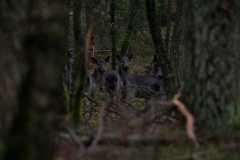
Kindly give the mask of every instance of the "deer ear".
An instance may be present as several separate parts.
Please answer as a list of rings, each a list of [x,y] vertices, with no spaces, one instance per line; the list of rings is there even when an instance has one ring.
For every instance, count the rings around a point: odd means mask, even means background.
[[[97,64],[98,61],[97,60],[95,57],[91,57],[91,61],[95,64]]]
[[[117,60],[120,62],[121,61],[121,57],[118,55],[116,55]]]
[[[134,57],[133,56],[131,53],[128,57],[129,61],[130,60]]]
[[[108,56],[105,58],[105,62],[107,62],[108,63],[110,59],[110,56]]]

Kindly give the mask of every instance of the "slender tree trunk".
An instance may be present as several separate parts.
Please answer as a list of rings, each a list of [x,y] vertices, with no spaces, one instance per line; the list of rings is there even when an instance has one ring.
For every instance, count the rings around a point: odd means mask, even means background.
[[[171,43],[170,48],[170,52],[172,59],[172,64],[174,72],[175,81],[175,85],[180,86],[181,82],[182,80],[183,82],[183,70],[184,56],[182,51],[183,31],[183,1],[181,0],[177,0],[177,4],[176,2],[177,7],[177,11],[175,20],[175,24],[173,30]]]
[[[12,122],[11,129],[5,139],[5,153],[3,159],[25,160],[52,159],[54,154],[53,150],[54,138],[53,132],[54,120],[57,111],[61,105],[59,99],[62,94],[62,73],[64,66],[64,35],[62,34],[63,28],[61,28],[64,22],[60,23],[63,19],[60,6],[59,1],[48,0],[12,1],[7,0],[4,3],[8,5],[5,13],[9,12],[10,13],[5,15],[12,15],[12,17],[7,16],[7,20],[5,24],[6,34],[10,34],[12,39],[5,39],[5,44],[12,43],[13,50],[6,50],[2,56],[6,58],[9,54],[13,56],[12,66],[19,64],[18,72],[19,76],[16,82],[17,82],[18,86],[14,86],[15,93],[9,101],[10,103],[15,99],[18,101],[14,103],[15,110],[18,105],[18,109]],[[13,7],[15,3],[19,3],[16,8]],[[14,81],[14,76],[9,79]]]
[[[221,0],[216,3],[215,1],[208,1],[196,0],[194,1],[189,1],[185,2],[186,9],[185,18],[185,42],[186,64],[186,97],[185,99],[187,103],[191,108],[192,112],[195,114],[197,122],[202,127],[206,127],[220,129],[228,128],[239,123],[240,110],[238,102],[239,102],[239,90],[238,67],[239,59],[238,52],[235,45],[239,45],[237,39],[239,35],[237,32],[236,13],[234,13],[234,8],[237,2],[233,0]],[[189,14],[190,11],[193,14]]]
[[[116,10],[115,8],[116,4],[115,0],[111,0],[110,4],[110,8],[111,24],[111,32],[112,44],[111,48],[112,46],[111,52],[112,50],[112,69],[116,69],[116,57],[115,59],[116,51],[116,31],[115,24],[116,26],[115,22],[116,24],[115,19],[115,11],[116,13],[115,9]]]
[[[89,0],[85,2],[85,8],[86,20],[86,24],[89,24],[89,20],[91,19],[91,15],[93,14],[93,9],[94,5],[93,2],[94,4],[93,0]]]
[[[71,41],[70,36],[70,27],[71,23],[70,22],[71,16],[70,12],[71,6],[71,0],[66,0],[68,1],[63,0],[65,1],[62,1],[64,8],[64,28],[65,46],[65,58],[66,56],[65,69],[63,74],[64,82],[64,92],[66,100],[66,106],[65,111],[69,111],[69,104],[70,106],[69,97],[70,93],[72,93],[72,69],[74,58],[74,50],[69,50],[69,45]]]
[[[133,34],[134,33],[136,29],[138,13],[139,13],[141,6],[140,7],[141,3],[139,0],[133,0],[129,1],[131,2],[131,10],[129,22],[126,32],[123,43],[122,44],[121,51],[121,55],[123,56],[127,54],[129,50],[131,38],[132,38]]]
[[[240,14],[239,10],[240,6],[240,1],[236,0],[235,1],[236,4],[234,10],[236,14],[236,16],[237,22],[236,20],[237,26],[237,35],[240,35],[240,22],[237,20],[240,19]],[[240,68],[240,45],[237,45],[237,53],[238,57],[237,60],[238,58],[237,62],[238,62],[236,66],[237,70]],[[238,84],[238,97],[240,97],[240,83],[239,83]],[[237,81],[240,82],[240,72],[237,72],[238,79],[237,80]],[[237,43],[240,44],[240,36],[237,36]],[[240,105],[240,98],[238,98],[237,104]]]
[[[170,40],[171,26],[171,14],[172,6],[172,2],[173,1],[169,0],[167,4],[167,17],[166,15],[167,23],[166,37],[165,40],[166,51],[169,55],[169,48]]]
[[[173,0],[157,0],[159,1],[154,1],[156,2],[157,10],[157,15],[159,23],[161,23],[161,26],[164,27],[167,25],[167,20],[168,12],[167,14],[168,10],[167,12],[168,8],[167,10],[167,4]]]
[[[73,21],[74,41],[74,50],[75,56],[73,72],[73,92],[71,96],[71,100],[70,109],[73,121],[75,125],[78,125],[81,121],[81,110],[82,106],[81,99],[83,97],[83,93],[82,92],[84,88],[85,82],[86,66],[86,62],[84,52],[84,44],[81,26],[81,17],[82,1],[80,0],[73,0]]]
[[[155,5],[155,1],[153,0],[145,0],[146,4],[146,7],[147,17],[150,29],[150,32],[152,36],[153,42],[155,47],[156,53],[159,57],[160,63],[163,69],[164,79],[167,92],[170,96],[175,92],[174,89],[175,91],[173,80],[174,76],[173,78],[172,67],[170,61],[168,57],[168,53],[166,51],[165,45],[163,41],[161,29],[161,25],[157,20]]]

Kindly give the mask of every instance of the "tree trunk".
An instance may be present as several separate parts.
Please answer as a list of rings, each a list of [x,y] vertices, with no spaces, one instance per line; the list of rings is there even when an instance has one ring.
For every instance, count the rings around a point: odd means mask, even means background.
[[[239,101],[239,88],[238,69],[239,57],[236,48],[238,44],[237,38],[239,35],[237,32],[236,13],[233,12],[237,1],[231,0],[221,0],[216,3],[215,1],[208,1],[196,0],[185,2],[186,9],[185,18],[185,43],[186,65],[186,95],[185,99],[188,105],[196,117],[197,123],[203,127],[222,129],[231,127],[239,123],[240,110]]]
[[[82,1],[80,0],[73,0],[73,17],[74,45],[74,50],[75,56],[73,72],[73,92],[71,96],[70,94],[71,99],[70,110],[74,124],[77,125],[81,122],[81,111],[82,107],[81,98],[83,97],[83,93],[82,92],[84,88],[85,84],[86,70],[86,63],[84,51],[84,44],[81,26],[81,17]]]
[[[172,67],[170,61],[168,57],[168,53],[166,51],[165,45],[163,41],[161,29],[161,25],[157,20],[157,18],[155,6],[155,1],[153,0],[145,0],[146,4],[147,19],[148,19],[149,26],[155,48],[156,53],[159,57],[159,60],[163,70],[165,84],[167,92],[170,96],[175,92],[175,88],[173,81],[173,74]]]
[[[175,24],[173,30],[171,41],[170,52],[172,59],[171,58],[174,73],[174,77],[175,83],[176,86],[180,86],[181,82],[182,80],[183,82],[183,70],[184,56],[182,51],[183,31],[183,4],[182,0],[177,0],[177,11],[175,20]]]
[[[73,49],[69,50],[69,45],[71,41],[70,36],[70,25],[71,25],[70,21],[71,17],[70,11],[71,7],[71,0],[67,1],[63,1],[64,11],[64,28],[65,46],[65,58],[66,56],[65,69],[63,74],[64,82],[64,92],[66,99],[66,106],[65,111],[69,111],[69,96],[72,92],[72,70],[74,58],[74,51]]]
[[[131,38],[132,38],[134,31],[135,33],[137,22],[137,17],[141,7],[141,2],[138,0],[132,0],[130,1],[131,3],[131,10],[129,22],[126,32],[123,43],[122,44],[121,51],[121,55],[123,56],[127,54],[129,50]]]
[[[173,0],[157,0],[159,1],[154,1],[156,2],[157,10],[157,15],[159,23],[161,23],[161,26],[164,27],[167,25],[167,20],[168,12],[167,14],[168,10],[167,12],[168,9],[167,4],[168,4]]]
[[[172,4],[172,0],[169,0],[167,4],[167,16],[166,14],[167,24],[166,36],[165,41],[166,51],[169,55],[169,48],[170,40],[171,26],[171,16]]]
[[[116,51],[116,31],[115,24],[116,26],[115,21],[115,11],[116,13],[115,9],[116,10],[115,8],[116,4],[115,0],[111,0],[110,3],[110,8],[111,24],[111,30],[112,46],[111,45],[112,50],[111,48],[112,54],[112,69],[116,69],[116,57],[115,59]]]
[[[10,103],[15,110],[18,109],[12,122],[11,129],[5,137],[5,153],[3,159],[25,160],[52,159],[53,155],[53,143],[54,138],[53,134],[54,120],[56,113],[61,106],[59,99],[62,94],[62,72],[64,68],[64,35],[62,34],[63,28],[63,22],[60,23],[63,19],[60,6],[59,1],[46,0],[22,1],[15,2],[15,1],[4,0],[2,4],[6,4],[5,9],[6,17],[1,17],[1,20],[8,20],[4,22],[5,35],[11,36],[11,38],[5,38],[5,44],[12,44],[9,46],[4,46],[7,50],[3,48],[1,49],[1,53],[4,58],[4,64],[8,63],[7,58],[10,54],[12,57],[11,66],[15,66],[18,65],[17,72],[18,77],[4,77],[18,85],[10,85],[9,91],[14,90],[11,99],[7,99],[6,104]],[[10,5],[17,3],[19,5]]]

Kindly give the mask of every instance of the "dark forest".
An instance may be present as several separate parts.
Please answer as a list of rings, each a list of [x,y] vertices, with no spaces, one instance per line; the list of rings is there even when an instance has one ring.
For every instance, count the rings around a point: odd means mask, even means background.
[[[240,66],[240,21],[240,1],[230,0],[209,1],[204,0],[102,0],[1,0],[0,5],[0,145],[0,160],[108,160],[112,159],[121,160],[222,160],[229,159],[236,160],[240,159],[240,74],[238,70]]]

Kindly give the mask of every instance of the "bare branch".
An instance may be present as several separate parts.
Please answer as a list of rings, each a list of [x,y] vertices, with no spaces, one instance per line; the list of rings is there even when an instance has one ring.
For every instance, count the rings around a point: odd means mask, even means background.
[[[95,138],[88,149],[90,151],[96,148],[96,147],[102,136],[104,128],[104,117],[106,113],[106,110],[107,106],[106,102],[102,102],[101,108],[100,112],[98,116],[98,128]]]
[[[185,117],[186,121],[186,130],[188,138],[192,141],[195,147],[198,147],[199,145],[199,144],[197,140],[196,136],[194,132],[194,118],[192,114],[190,113],[186,107],[179,99],[181,96],[184,88],[184,84],[183,82],[177,94],[174,95],[172,102],[178,109],[181,114]]]

